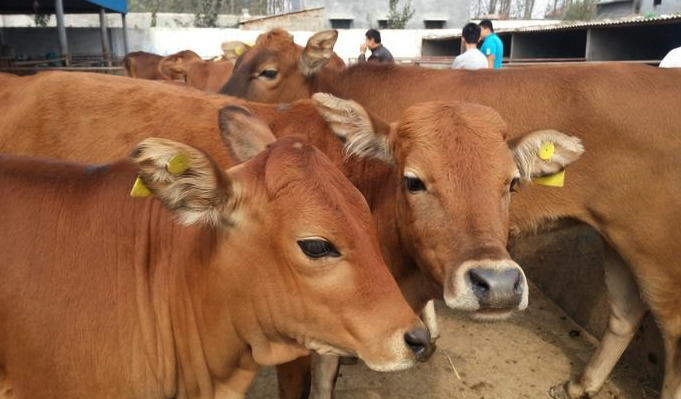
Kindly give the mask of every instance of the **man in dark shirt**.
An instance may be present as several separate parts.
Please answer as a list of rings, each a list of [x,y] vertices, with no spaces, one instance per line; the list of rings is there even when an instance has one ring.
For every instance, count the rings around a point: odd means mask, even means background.
[[[365,34],[366,39],[365,44],[360,44],[360,54],[358,60],[360,62],[366,62],[365,53],[368,47],[371,51],[371,55],[368,59],[369,62],[377,62],[381,63],[385,62],[390,63],[395,63],[392,54],[381,43],[381,36],[379,31],[373,28],[368,30]]]

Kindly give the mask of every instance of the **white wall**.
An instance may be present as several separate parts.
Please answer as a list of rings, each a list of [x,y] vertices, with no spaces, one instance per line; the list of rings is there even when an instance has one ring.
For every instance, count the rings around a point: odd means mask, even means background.
[[[192,49],[203,57],[208,58],[220,54],[220,44],[225,41],[236,40],[247,42],[254,42],[261,31],[246,31],[235,29],[159,28],[129,30],[129,45],[130,51],[141,50],[164,55],[187,49]],[[419,57],[421,52],[421,41],[424,36],[450,36],[461,32],[457,30],[382,30],[382,41],[395,57]],[[351,30],[340,30],[338,40],[335,47],[336,53],[345,60],[349,58],[356,58],[359,54],[359,45],[364,42],[365,29],[355,29]],[[315,32],[305,31],[292,32],[296,43],[305,46],[309,37]]]
[[[181,50],[190,49],[207,59],[221,54],[220,44],[225,41],[238,40],[246,42],[254,42],[261,31],[255,31],[221,28],[197,28],[161,27],[149,28],[142,20],[145,14],[138,14],[138,23],[130,23],[132,18],[128,18],[129,51],[145,51],[165,55],[171,54]],[[57,33],[55,28],[31,28],[32,19],[25,16],[5,16],[1,21],[0,27],[4,26],[6,44],[13,46],[18,54],[25,54],[31,56],[41,56],[48,51],[58,51],[57,42]],[[390,50],[394,57],[420,57],[422,38],[446,37],[460,34],[460,29],[429,30],[421,29],[409,30],[381,30],[383,44]],[[82,53],[99,54],[101,50],[97,16],[84,16],[74,20],[80,27],[67,27],[67,35],[72,53]],[[339,37],[334,50],[345,60],[358,57],[360,44],[364,42],[365,29],[339,30]],[[109,15],[110,31],[112,50],[121,57],[124,55],[120,25],[120,17],[116,15]],[[552,23],[554,21],[495,21],[495,30],[501,30],[532,25]],[[314,32],[306,31],[293,32],[295,42],[303,46]]]

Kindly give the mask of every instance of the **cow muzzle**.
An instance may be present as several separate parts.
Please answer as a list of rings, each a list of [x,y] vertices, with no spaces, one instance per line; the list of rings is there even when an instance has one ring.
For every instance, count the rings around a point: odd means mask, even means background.
[[[373,370],[382,372],[402,370],[413,366],[416,362],[425,361],[431,353],[431,338],[428,329],[419,321],[416,325],[408,329],[394,332],[390,338],[377,345],[373,344],[366,348],[367,353],[362,354],[362,351],[358,351],[360,358]]]
[[[465,262],[446,278],[444,297],[447,306],[453,309],[473,312],[474,319],[491,321],[506,318],[515,310],[524,310],[528,304],[528,287],[526,278],[521,268],[510,259],[504,260],[478,260]]]

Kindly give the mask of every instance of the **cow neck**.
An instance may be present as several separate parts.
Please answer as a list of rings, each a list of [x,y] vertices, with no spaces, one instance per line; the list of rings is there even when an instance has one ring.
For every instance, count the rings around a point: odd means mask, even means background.
[[[151,367],[163,387],[164,393],[174,393],[168,396],[187,396],[191,392],[202,392],[202,397],[211,398],[222,392],[227,398],[241,398],[255,375],[255,370],[243,372],[242,365],[252,368],[248,356],[243,360],[239,355],[248,352],[248,345],[238,338],[228,306],[220,302],[221,296],[206,296],[206,282],[212,278],[212,286],[220,285],[220,290],[226,290],[210,273],[217,261],[216,253],[221,234],[212,229],[197,226],[183,227],[172,221],[174,217],[155,200],[146,230],[147,240],[140,243],[149,254],[138,282],[138,304],[142,327],[141,332]],[[211,308],[206,304],[212,304],[216,309]]]

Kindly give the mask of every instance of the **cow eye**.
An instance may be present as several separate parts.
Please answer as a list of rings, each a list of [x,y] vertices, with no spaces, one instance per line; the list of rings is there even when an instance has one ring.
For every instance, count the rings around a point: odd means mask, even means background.
[[[275,79],[278,75],[278,71],[275,69],[265,69],[260,73],[259,77],[263,77],[270,80]]]
[[[516,192],[520,182],[520,178],[518,177],[514,177],[511,181],[509,189],[510,192]]]
[[[405,185],[410,192],[414,193],[420,191],[425,191],[426,189],[425,185],[422,180],[421,181],[418,177],[410,176],[405,176],[404,179]]]
[[[305,240],[300,240],[296,242],[305,255],[313,259],[316,259],[326,257],[340,257],[341,255],[337,249],[333,245],[327,241],[319,239],[309,239]]]

